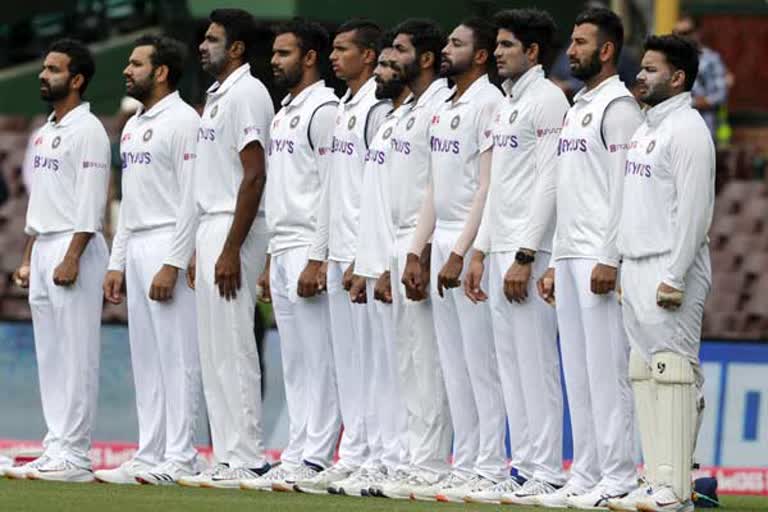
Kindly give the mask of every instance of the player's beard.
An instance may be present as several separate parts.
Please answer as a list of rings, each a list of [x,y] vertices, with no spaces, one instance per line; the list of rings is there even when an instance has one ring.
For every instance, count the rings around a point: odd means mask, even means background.
[[[274,84],[278,87],[286,89],[292,89],[300,83],[302,78],[302,74],[300,65],[296,65],[296,66],[284,69],[273,67],[273,76]]]
[[[126,94],[131,97],[132,97],[141,102],[143,102],[151,96],[154,84],[151,74],[142,80],[132,80],[130,85],[126,83]]]
[[[222,45],[214,47],[208,50],[208,60],[202,64],[203,70],[215,77],[219,75],[225,67],[227,63],[226,47],[223,44]]]
[[[569,65],[572,76],[582,81],[586,81],[599,74],[602,68],[602,65],[599,58],[599,51],[595,50],[589,59],[585,64],[578,62],[571,61]]]
[[[40,95],[42,100],[52,103],[66,98],[69,93],[69,82],[68,80],[58,84],[52,84],[45,80],[41,80],[41,84]]]
[[[393,99],[398,97],[402,92],[406,84],[398,77],[385,81],[376,81],[375,97],[378,99]]]
[[[444,57],[443,57],[441,62],[440,73],[441,77],[454,77],[462,74],[468,71],[471,67],[471,60],[452,62]]]
[[[646,88],[646,92],[640,94],[639,97],[640,101],[652,107],[653,107],[667,100],[674,94],[668,81],[665,81],[652,85],[645,83],[640,86]]]
[[[398,66],[398,72],[401,77],[403,83],[409,85],[413,84],[420,76],[420,68],[418,64],[418,55],[416,58],[404,66]]]

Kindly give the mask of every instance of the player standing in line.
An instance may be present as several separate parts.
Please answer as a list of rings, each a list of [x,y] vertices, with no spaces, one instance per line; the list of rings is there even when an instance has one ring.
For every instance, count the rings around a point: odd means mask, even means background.
[[[133,458],[115,469],[96,471],[95,478],[102,482],[120,484],[173,484],[180,477],[198,474],[197,452],[193,445],[194,429],[202,396],[193,291],[186,286],[184,272],[194,250],[190,231],[196,224],[184,211],[181,203],[193,201],[192,177],[199,117],[193,108],[184,102],[176,89],[184,67],[184,47],[178,42],[164,37],[144,36],[137,40],[124,71],[127,94],[143,103],[136,114],[128,120],[121,135],[122,197],[117,231],[103,288],[106,300],[117,305],[123,301],[121,289],[125,280],[128,293],[129,336],[139,427],[139,447]]]
[[[26,158],[32,180],[25,231],[29,236],[22,265],[15,271],[14,280],[29,291],[43,412],[48,431],[43,442],[44,452],[42,456],[24,465],[5,470],[6,477],[75,482],[94,481],[89,453],[98,389],[102,295],[101,287],[107,268],[108,250],[102,233],[110,166],[110,149],[108,136],[101,123],[90,111],[90,105],[82,99],[95,70],[94,61],[90,51],[79,41],[65,39],[51,44],[39,75],[41,98],[54,108],[46,124],[33,134],[30,149],[33,153]]]
[[[366,406],[365,420],[369,451],[368,458],[361,468],[347,478],[332,485],[328,492],[358,496],[370,494],[370,487],[378,485],[391,473],[408,468],[406,413],[398,381],[396,343],[390,292],[377,296],[375,288],[378,280],[389,268],[394,239],[390,210],[390,178],[393,129],[409,106],[404,103],[410,93],[396,70],[392,57],[393,34],[387,34],[378,57],[378,64],[374,71],[377,98],[391,100],[391,110],[373,138],[366,154],[361,196],[353,283],[350,289],[350,298],[353,302],[366,304],[371,337],[363,342],[363,372],[368,378],[363,381],[363,399]]]
[[[566,115],[558,144],[557,225],[552,258],[554,265],[539,281],[540,294],[550,302],[557,295],[556,303],[563,367],[573,429],[574,458],[568,483],[556,492],[540,496],[539,504],[552,507],[605,508],[607,499],[623,496],[637,487],[637,473],[633,458],[634,430],[633,408],[628,373],[628,344],[624,333],[616,287],[619,260],[616,239],[621,208],[623,176],[626,153],[631,136],[642,121],[642,115],[636,101],[618,77],[616,67],[623,42],[623,26],[618,16],[606,8],[584,10],[576,19],[568,54],[572,74],[586,85],[574,98],[574,104]]]
[[[310,257],[325,258],[328,243],[318,234],[317,227],[323,183],[329,170],[331,139],[339,100],[321,77],[329,45],[329,35],[321,25],[298,19],[276,27],[271,64],[276,85],[288,91],[280,110],[273,118],[267,155],[269,171],[266,196],[266,213],[271,237],[266,268],[260,280],[264,289],[263,300],[271,300],[280,335],[283,372],[289,421],[289,441],[281,456],[281,464],[274,466],[265,476],[241,482],[243,489],[292,491],[296,481],[314,476],[318,471],[330,465],[338,437],[340,419],[328,321],[327,296],[318,293],[316,284],[306,291],[299,287],[299,278]]]
[[[440,296],[433,301],[435,329],[454,431],[454,458],[451,472],[437,484],[416,488],[413,493],[416,499],[462,502],[469,492],[485,489],[507,478],[505,451],[505,413],[491,326],[490,309],[486,303],[472,303],[459,287],[465,264],[464,256],[473,242],[481,220],[490,178],[493,121],[503,95],[489,80],[487,74],[496,42],[496,28],[487,21],[478,18],[467,20],[453,30],[442,53],[441,73],[455,80],[454,94],[436,112],[432,120],[430,135],[432,185],[427,194],[402,279],[407,288],[413,291],[421,288],[419,256],[429,237],[433,235],[431,263],[433,275],[438,275],[433,290]]]
[[[374,135],[390,108],[389,104],[375,97],[376,84],[372,76],[382,32],[378,26],[367,20],[352,20],[341,25],[334,40],[330,59],[336,76],[347,83],[348,90],[341,100],[335,122],[331,151],[331,161],[324,206],[319,215],[319,234],[326,237],[328,246],[327,282],[333,355],[344,431],[339,448],[339,461],[316,476],[299,480],[296,484],[301,491],[313,493],[326,493],[331,484],[348,477],[364,463],[369,453],[365,428],[365,404],[363,400],[362,345],[370,336],[365,306],[352,303],[347,292],[351,284],[358,223],[360,195],[365,155]],[[322,262],[318,255],[313,254],[300,280],[300,286],[315,286]]]
[[[613,510],[626,510],[692,512],[695,508],[691,500],[691,470],[700,414],[703,410],[702,386],[703,380],[699,358],[701,327],[704,303],[711,287],[711,269],[707,236],[713,214],[715,166],[715,149],[706,123],[698,112],[692,108],[691,92],[698,70],[699,58],[696,46],[681,37],[668,35],[648,37],[638,79],[640,99],[651,107],[646,113],[646,119],[631,139],[624,172],[623,207],[618,237],[618,247],[623,259],[622,269],[623,311],[624,325],[631,344],[630,368],[647,476],[652,492],[645,486],[625,499],[608,502]]]
[[[390,210],[388,214],[394,229],[394,244],[390,257],[390,272],[385,271],[377,283],[377,296],[392,298],[395,335],[394,353],[397,359],[392,363],[401,395],[399,399],[401,410],[405,417],[397,420],[406,423],[406,432],[401,434],[410,458],[409,468],[390,471],[384,481],[371,486],[372,493],[392,498],[410,499],[413,487],[428,485],[447,472],[451,445],[451,425],[443,378],[438,356],[428,288],[430,245],[422,253],[422,287],[409,297],[400,280],[429,180],[429,129],[433,114],[451,93],[444,78],[438,78],[441,51],[446,38],[434,20],[409,19],[396,26],[392,57],[398,73],[413,95],[391,135],[392,151],[389,157]]]
[[[199,225],[197,232],[195,285],[199,344],[203,384],[208,408],[214,454],[217,464],[200,475],[178,479],[180,484],[190,486],[238,488],[241,480],[260,476],[270,469],[262,445],[260,373],[258,352],[253,331],[257,279],[263,268],[268,240],[266,224],[260,205],[266,179],[265,158],[269,128],[274,112],[271,99],[264,85],[250,74],[250,63],[255,43],[256,23],[251,15],[239,9],[218,9],[211,13],[209,27],[200,48],[202,68],[217,79],[209,89],[199,131],[194,178],[194,189]]]
[[[472,301],[490,303],[496,352],[509,425],[513,462],[517,474],[491,488],[467,496],[467,501],[535,505],[535,496],[553,492],[565,483],[562,461],[563,402],[557,341],[557,328],[555,310],[535,293],[535,280],[546,271],[550,256],[555,220],[556,164],[558,136],[569,104],[561,89],[546,78],[542,63],[547,62],[556,30],[554,22],[548,13],[539,10],[524,9],[500,12],[494,18],[499,29],[495,54],[499,75],[506,79],[502,86],[507,95],[496,115],[493,130],[494,145],[488,198],[470,267],[465,278],[465,292]],[[480,285],[484,273],[489,275],[487,296]]]

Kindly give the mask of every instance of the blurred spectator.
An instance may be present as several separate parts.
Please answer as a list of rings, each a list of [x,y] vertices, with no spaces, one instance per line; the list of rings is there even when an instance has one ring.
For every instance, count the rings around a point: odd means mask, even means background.
[[[675,25],[673,33],[688,38],[698,45],[701,50],[698,74],[692,90],[693,106],[698,109],[706,122],[714,139],[716,140],[717,118],[718,109],[726,104],[729,85],[733,83],[733,78],[728,72],[719,54],[702,43],[699,27],[699,20],[690,14],[683,13]]]
[[[8,155],[6,151],[0,151],[0,207],[9,199],[10,193],[8,184],[5,177],[6,175],[6,171],[5,167]]]

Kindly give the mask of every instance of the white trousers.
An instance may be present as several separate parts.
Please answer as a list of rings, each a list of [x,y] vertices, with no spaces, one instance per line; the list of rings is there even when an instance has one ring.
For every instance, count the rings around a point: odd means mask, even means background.
[[[74,286],[55,286],[53,279],[55,269],[62,261],[72,238],[72,233],[38,236],[32,249],[29,300],[32,317],[43,413],[48,431],[44,441],[45,455],[68,461],[77,466],[91,468],[89,453],[98,389],[100,345],[100,330],[103,296],[102,286],[108,262],[108,249],[101,233],[96,233],[88,243],[80,259],[78,276]]]
[[[632,396],[628,373],[629,346],[623,330],[620,306],[615,292],[603,295],[593,294],[590,289],[591,273],[597,261],[591,259],[562,259],[555,262],[555,286],[557,317],[561,341],[561,351],[572,427],[574,454],[571,470],[571,482],[588,489],[602,482],[612,490],[625,491],[636,486],[636,467],[633,459],[634,445],[634,424]]]
[[[139,426],[139,446],[134,458],[142,463],[154,466],[168,459],[183,465],[193,465],[197,454],[194,444],[194,429],[202,402],[202,389],[197,335],[194,292],[187,285],[184,271],[179,272],[172,300],[163,303],[148,299],[152,280],[161,267],[173,240],[174,230],[157,229],[132,234],[127,242],[126,275],[129,338]]]
[[[365,387],[366,395],[364,399],[367,406],[366,415],[366,428],[368,435],[370,450],[369,460],[366,465],[382,465],[392,469],[407,469],[409,464],[407,414],[398,376],[398,355],[394,321],[393,305],[374,300],[375,279],[367,279],[367,307],[371,332],[370,342],[364,345],[364,358],[363,365],[367,383]]]
[[[336,382],[329,328],[328,299],[325,293],[308,299],[299,297],[297,291],[298,279],[308,260],[308,246],[291,249],[271,256],[270,285],[272,296],[273,309],[280,335],[282,366],[289,422],[289,441],[281,456],[281,462],[290,470],[294,470],[305,460],[323,467],[330,465],[338,437],[340,420]]]
[[[531,279],[528,284],[528,298],[522,303],[511,303],[504,294],[504,276],[515,260],[515,252],[491,253],[487,269],[489,280],[488,289],[496,351],[502,388],[506,407],[513,466],[526,478],[533,477],[560,486],[565,482],[562,460],[563,403],[557,340],[557,323],[555,309],[539,297],[536,288],[536,281],[546,271],[549,254],[539,253],[533,265]]]
[[[462,287],[444,291],[444,298],[438,296],[436,283],[438,274],[447,260],[461,231],[438,226],[433,235],[431,265],[433,309],[435,329],[454,431],[453,454],[453,471],[466,476],[477,474],[495,481],[503,480],[507,477],[505,450],[505,411],[492,330],[490,308],[487,303],[473,304],[466,296]],[[483,285],[487,286],[488,281],[486,273]],[[465,261],[465,269],[469,262],[468,257]]]
[[[254,319],[257,297],[256,284],[264,265],[268,236],[264,217],[257,217],[240,251],[241,263],[241,287],[235,299],[228,301],[221,297],[214,279],[215,264],[221,253],[233,219],[231,214],[203,216],[197,232],[196,252],[197,256],[196,285],[196,298],[199,346],[203,385],[209,416],[214,457],[220,462],[228,463],[233,467],[261,468],[266,462],[263,444],[259,357],[254,332]]]
[[[410,464],[413,469],[444,475],[449,469],[448,461],[450,456],[452,437],[451,419],[437,345],[432,312],[432,303],[430,299],[416,302],[407,298],[401,280],[405,268],[406,256],[411,240],[411,232],[400,233],[396,241],[396,249],[391,266],[394,323],[395,327],[398,383],[402,394],[401,399],[406,411],[407,435],[407,450],[410,456]]]
[[[656,292],[659,284],[665,277],[670,254],[637,259],[625,259],[622,266],[623,314],[625,328],[633,350],[637,350],[648,363],[652,355],[661,352],[673,352],[686,357],[698,369],[702,318],[706,299],[711,287],[711,266],[708,246],[704,245],[698,252],[693,264],[684,278],[685,286],[683,305],[675,311],[669,311],[658,306],[656,302]],[[697,370],[697,377],[702,375]]]
[[[333,356],[340,408],[344,429],[339,446],[339,462],[353,469],[360,467],[367,459],[369,450],[365,424],[366,407],[364,403],[363,341],[370,339],[370,328],[365,304],[355,304],[350,301],[349,294],[343,287],[343,276],[350,263],[346,262],[328,261],[327,285],[330,313],[331,336],[333,348]]]

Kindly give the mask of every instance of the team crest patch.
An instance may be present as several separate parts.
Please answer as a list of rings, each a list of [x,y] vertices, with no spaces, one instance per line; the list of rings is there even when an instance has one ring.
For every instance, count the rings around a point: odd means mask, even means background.
[[[383,139],[385,140],[387,139],[391,136],[393,129],[392,127],[388,127],[385,131],[383,135]]]
[[[150,127],[150,129],[146,130],[142,138],[144,142],[148,142],[152,137],[153,133],[153,131]]]
[[[518,111],[516,110],[511,113],[511,114],[508,121],[510,125],[511,124],[514,123],[518,115]]]
[[[356,116],[353,115],[349,120],[348,123],[348,129],[351,130],[353,129],[356,123]]]
[[[457,115],[451,120],[450,126],[452,129],[456,129],[459,126],[460,122],[460,117],[461,116]]]
[[[294,128],[299,124],[300,120],[300,116],[297,115],[292,118],[290,122],[290,128]]]
[[[587,127],[585,126],[589,125],[592,119],[592,115],[591,113],[587,113],[582,120],[582,126]]]
[[[218,111],[218,105],[215,105],[212,109],[210,115],[211,118],[213,118],[217,115]]]
[[[415,122],[415,117],[411,117],[407,122],[406,127],[407,130],[409,130],[414,126]]]
[[[652,140],[648,145],[646,151],[647,154],[650,154],[653,150],[655,147],[655,140]]]
[[[53,139],[52,144],[52,148],[55,149],[59,146],[61,142],[61,137],[59,136],[57,136]]]

